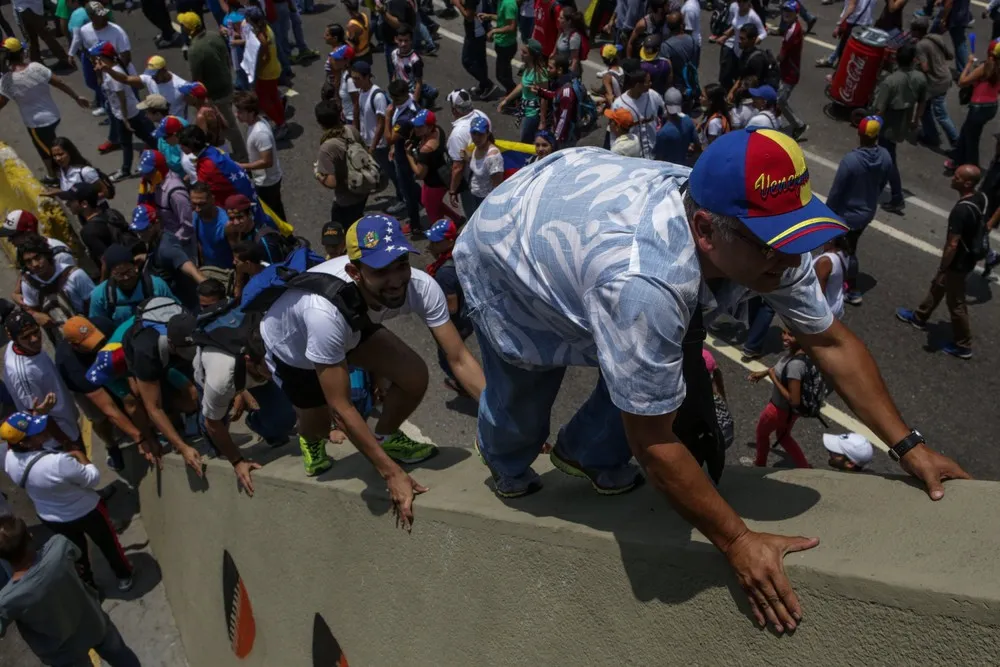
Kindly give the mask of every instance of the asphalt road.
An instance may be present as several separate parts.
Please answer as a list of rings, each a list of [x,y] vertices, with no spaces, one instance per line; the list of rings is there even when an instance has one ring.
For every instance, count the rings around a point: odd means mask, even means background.
[[[933,350],[951,335],[943,305],[925,335],[896,321],[892,311],[898,306],[914,307],[922,298],[937,265],[946,226],[946,212],[956,200],[941,172],[942,157],[921,146],[901,145],[899,151],[903,182],[911,197],[904,216],[880,214],[861,244],[862,269],[868,286],[863,307],[849,310],[845,320],[870,347],[906,422],[921,430],[933,446],[957,459],[976,477],[1000,479],[1000,457],[988,448],[995,441],[998,356],[995,349],[999,319],[991,299],[994,286],[973,275],[968,283],[976,358],[965,363]],[[312,106],[318,100],[323,77],[322,60],[296,67],[291,139],[281,146],[280,157],[284,174],[284,201],[298,233],[316,241],[329,209],[330,195],[312,179],[312,165],[321,134],[312,118]],[[815,193],[829,190],[838,160],[857,143],[852,128],[825,115],[825,76],[830,70],[816,70],[811,62],[830,51],[834,40],[830,36],[840,7],[810,3],[820,19],[803,52],[804,78],[792,97],[796,110],[811,126],[802,144],[807,153]],[[475,406],[444,389],[430,335],[416,321],[405,317],[390,324],[429,362],[433,387],[410,421],[435,443],[470,447],[475,433]],[[721,354],[715,354],[724,373],[737,428],[737,443],[728,453],[732,465],[747,464],[753,453],[752,440],[757,416],[768,400],[770,386],[750,386],[745,380],[747,369]],[[453,88],[473,84],[460,65],[460,22],[444,20],[440,55],[425,59],[426,79],[442,90],[442,98]],[[107,130],[63,95],[55,94],[64,114],[62,130],[108,174],[119,166],[119,155],[97,156],[96,149]],[[592,369],[570,369],[553,410],[554,433],[592,390],[596,375]],[[141,64],[152,53],[155,28],[137,12],[119,18],[133,39],[134,61]],[[309,46],[322,50],[323,26],[347,18],[342,8],[320,4],[318,13],[303,18]],[[826,456],[821,443],[822,426],[812,419],[797,425],[794,432],[812,463],[825,466]],[[41,166],[11,106],[7,108],[2,134],[32,166]],[[478,104],[493,120],[498,138],[517,138],[512,119],[495,114],[495,102]],[[716,80],[718,69],[718,48],[706,43],[702,59],[702,84]],[[170,68],[186,78],[189,72],[178,48],[163,52]],[[115,206],[127,212],[133,181],[120,184]],[[884,456],[876,456],[872,471],[898,473],[898,468]],[[965,115],[954,98],[949,105],[958,125]],[[80,74],[67,77],[77,92],[86,93]],[[377,53],[375,70],[379,84],[384,85],[384,67]],[[599,144],[604,129],[591,133],[581,144]],[[767,349],[776,353],[780,347],[775,327]],[[849,422],[829,424],[831,433],[849,430]],[[788,465],[778,450],[770,458],[771,465]],[[779,39],[769,36],[763,44],[777,53]],[[992,139],[983,141],[984,160],[992,156]],[[593,67],[584,73],[587,86],[595,82]],[[831,404],[849,412],[836,396]],[[703,12],[703,26],[707,31],[709,12]],[[989,31],[985,21],[979,21],[980,32]]]

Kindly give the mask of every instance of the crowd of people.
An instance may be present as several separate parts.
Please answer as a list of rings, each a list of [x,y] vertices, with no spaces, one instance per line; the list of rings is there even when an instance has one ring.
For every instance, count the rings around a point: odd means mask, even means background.
[[[982,261],[993,266],[987,236],[1000,218],[1000,160],[980,172],[978,145],[1000,94],[1000,41],[991,41],[982,64],[967,49],[968,0],[949,1],[934,19],[917,17],[904,35],[901,2],[890,0],[876,22],[871,0],[847,0],[836,30],[838,49],[815,65],[834,67],[854,27],[874,25],[903,39],[868,108],[856,112],[858,146],[841,160],[826,205],[813,196],[799,140],[810,127],[788,104],[802,75],[802,43],[817,21],[798,0],[784,0],[773,17],[755,0],[720,7],[703,42],[699,0],[602,0],[586,15],[569,0],[456,0],[446,9],[463,20],[462,64],[473,84],[440,97],[433,61],[439,27],[427,2],[344,0],[348,21],[327,25],[325,75],[312,114],[322,133],[312,173],[332,204],[319,238],[296,235],[282,193],[281,143],[289,136],[285,95],[298,63],[319,57],[302,36],[303,1],[206,3],[218,27],[206,27],[201,6],[179,1],[176,33],[164,0],[143,1],[143,14],[161,30],[141,72],[133,65],[130,37],[103,0],[58,9],[66,50],[32,7],[16,7],[29,49],[5,26],[0,108],[14,101],[47,170],[44,195],[63,201],[79,233],[83,253],[45,235],[31,211],[8,211],[0,233],[15,246],[21,278],[9,301],[0,302],[5,335],[2,406],[6,473],[28,493],[45,525],[64,538],[35,553],[22,520],[0,518],[0,558],[10,563],[14,581],[0,591],[0,625],[16,619],[42,660],[63,665],[86,644],[114,664],[138,664],[106,616],[80,598],[89,639],[58,649],[30,634],[39,615],[19,597],[29,579],[79,598],[65,567],[75,561],[85,593],[94,587],[86,539],[99,546],[125,592],[133,578],[99,493],[100,474],[83,451],[77,410],[84,412],[107,447],[109,468],[124,469],[122,446],[134,445],[152,465],[172,449],[200,476],[205,455],[226,458],[248,497],[258,467],[235,443],[230,427],[239,418],[271,448],[297,439],[306,475],[316,476],[332,467],[326,444],[348,438],[384,478],[400,524],[410,527],[421,484],[403,468],[434,456],[438,449],[400,429],[426,395],[430,374],[420,354],[382,323],[412,312],[430,329],[449,388],[478,402],[477,450],[502,498],[518,498],[542,488],[531,464],[543,450],[559,470],[587,480],[602,496],[626,493],[648,479],[728,557],[760,623],[793,630],[802,613],[781,566],[783,553],[813,547],[816,541],[751,532],[714,489],[733,438],[723,375],[702,343],[716,312],[747,322],[743,361],[760,360],[775,313],[784,323],[782,359],[748,380],[771,379],[775,389],[756,426],[756,465],[766,465],[773,435],[797,466],[810,464],[790,433],[797,418],[817,416],[829,381],[902,466],[940,499],[943,480],[968,476],[901,419],[867,349],[841,321],[846,305],[860,306],[858,243],[889,185],[885,210],[900,213],[905,205],[895,147],[919,126],[921,142],[937,146],[939,124],[952,149],[945,164],[958,194],[938,272],[922,305],[897,317],[919,329],[946,297],[956,336],[944,351],[969,360],[973,345],[964,300],[965,277]],[[66,94],[109,127],[99,153],[121,152],[121,168],[107,175],[81,154],[49,89]],[[550,412],[567,365],[599,367],[595,391],[549,445]],[[871,444],[854,435],[824,438],[833,467],[857,471],[872,458]],[[511,168],[489,116],[476,101],[515,117],[526,162]],[[60,71],[81,68],[89,99],[42,63],[37,39],[46,41]],[[949,119],[944,99],[954,82],[970,109],[960,131]],[[702,83],[709,44],[720,45],[718,81]],[[188,79],[170,68],[166,49],[184,45]],[[582,82],[593,47],[602,62],[593,87]],[[575,147],[603,121],[603,147]],[[422,271],[409,263],[424,241],[433,260]],[[777,56],[762,41],[770,34],[782,39]],[[491,42],[497,55],[492,79],[486,52]],[[373,53],[384,50],[385,86]],[[465,345],[475,333],[481,361]],[[133,137],[146,145],[135,162]]]

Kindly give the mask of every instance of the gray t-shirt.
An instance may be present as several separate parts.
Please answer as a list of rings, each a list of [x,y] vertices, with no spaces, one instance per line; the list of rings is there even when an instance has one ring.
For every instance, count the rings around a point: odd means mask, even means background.
[[[62,535],[55,535],[43,546],[34,565],[21,579],[9,582],[0,592],[0,636],[4,635],[9,624],[16,623],[22,637],[39,659],[46,664],[72,663],[86,658],[88,651],[102,641],[108,629],[108,619],[101,607],[96,592],[83,583],[76,570],[75,561],[80,555],[80,550]]]
[[[800,355],[783,355],[775,365],[775,373],[778,379],[787,388],[789,380],[801,380],[804,376],[807,370],[807,365],[805,359]],[[771,402],[777,407],[787,412],[790,411],[790,403],[784,398],[779,389],[775,385],[772,392]]]

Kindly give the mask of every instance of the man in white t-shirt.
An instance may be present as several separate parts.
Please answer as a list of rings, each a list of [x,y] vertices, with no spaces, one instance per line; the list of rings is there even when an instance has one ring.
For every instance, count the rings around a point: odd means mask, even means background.
[[[286,215],[281,196],[281,185],[283,174],[278,157],[276,142],[270,123],[260,116],[259,98],[254,92],[239,91],[234,96],[233,102],[237,119],[248,127],[246,142],[248,153],[248,162],[238,164],[250,174],[251,172],[258,198],[280,217],[286,220]]]
[[[125,30],[118,25],[109,21],[109,9],[96,0],[92,0],[86,3],[85,8],[91,22],[84,25],[74,34],[69,53],[77,53],[81,50],[88,51],[101,41],[106,41],[112,44],[120,57],[127,67],[129,74],[137,74],[131,62],[131,47],[130,40]]]
[[[738,38],[739,29],[750,22],[757,27],[758,42],[767,34],[763,22],[756,12],[752,9],[750,0],[740,0],[731,4],[729,10],[730,26],[722,35],[709,37],[709,41],[721,45],[719,82],[729,91],[738,76],[739,60],[742,50]]]
[[[401,339],[382,326],[382,322],[410,312],[422,318],[448,361],[456,379],[475,401],[484,387],[483,371],[466,346],[451,320],[444,292],[428,274],[410,267],[409,255],[416,252],[403,234],[398,220],[384,215],[366,215],[350,227],[346,236],[347,256],[332,259],[310,269],[309,273],[327,274],[345,282],[338,295],[342,309],[317,292],[290,288],[269,307],[259,327],[274,377],[296,408],[299,418],[300,446],[308,474],[318,474],[331,466],[324,444],[331,427],[331,409],[337,413],[350,440],[371,461],[387,483],[398,516],[406,526],[412,521],[412,496],[425,490],[402,470],[397,463],[416,463],[435,455],[434,444],[416,441],[399,430],[402,423],[420,404],[428,384],[428,368],[422,359]],[[348,363],[391,383],[373,434],[352,402]]]
[[[640,142],[640,157],[653,159],[658,121],[663,114],[665,108],[662,96],[651,88],[651,76],[646,70],[637,69],[626,74],[625,82],[626,88],[625,92],[612,103],[612,110],[627,109],[631,114],[635,123],[628,132]]]
[[[401,191],[396,178],[396,173],[390,162],[389,155],[389,147],[384,137],[386,111],[391,102],[388,93],[374,83],[370,64],[356,59],[351,66],[351,78],[359,93],[359,107],[360,120],[359,131],[370,153],[375,159],[381,170],[389,176],[395,192]],[[401,200],[386,209],[388,213],[395,215],[405,210],[405,205]]]
[[[702,42],[702,38],[700,22],[701,12],[701,6],[699,0],[685,0],[680,10],[683,18],[684,31],[692,36],[700,52]]]
[[[154,55],[148,59],[143,74],[139,75],[130,74],[113,69],[103,70],[119,83],[126,84],[136,89],[145,88],[149,94],[162,96],[168,102],[168,113],[185,119],[187,115],[187,103],[184,95],[180,93],[180,87],[189,82],[167,69],[166,61],[162,56]]]
[[[484,118],[489,126],[490,121],[487,115],[481,111],[473,108],[471,94],[465,89],[455,89],[448,95],[447,100],[450,105],[453,119],[450,133],[447,140],[447,149],[448,155],[452,162],[451,179],[449,191],[454,204],[457,194],[461,191],[462,206],[467,215],[476,208],[476,203],[472,197],[468,187],[462,190],[462,181],[468,179],[468,167],[463,153],[472,142],[470,127],[472,122],[477,118]]]

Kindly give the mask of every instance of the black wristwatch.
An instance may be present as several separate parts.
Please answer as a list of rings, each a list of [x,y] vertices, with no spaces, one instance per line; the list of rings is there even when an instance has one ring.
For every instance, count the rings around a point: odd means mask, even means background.
[[[894,461],[898,462],[911,450],[920,444],[925,444],[925,439],[919,431],[913,429],[907,436],[898,443],[890,448],[888,452],[889,457]]]

